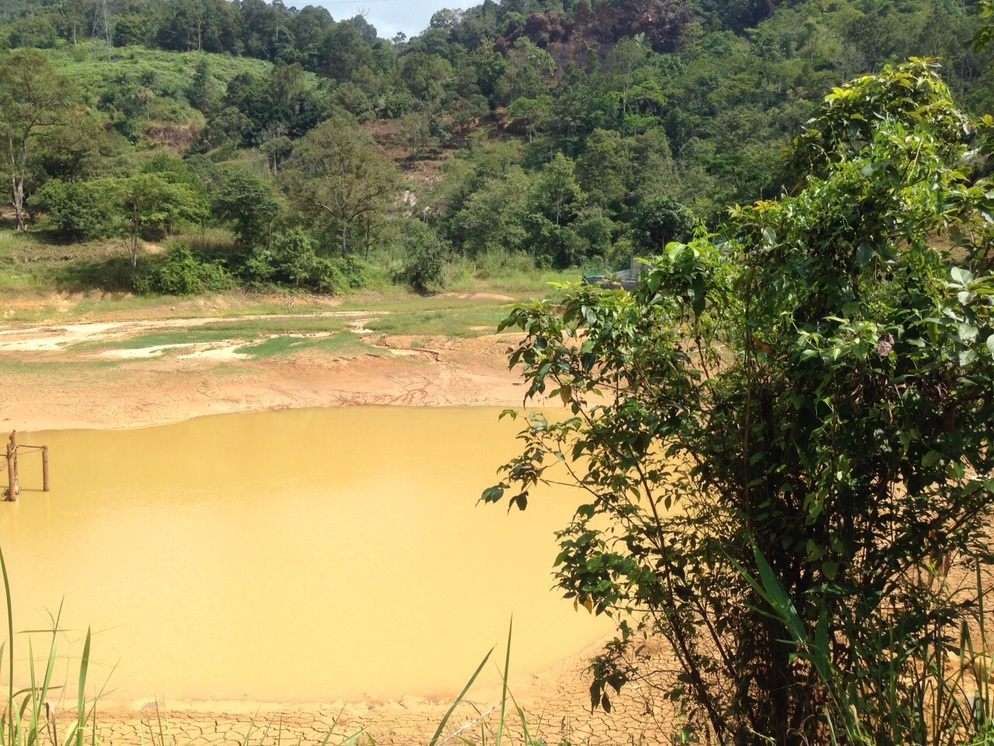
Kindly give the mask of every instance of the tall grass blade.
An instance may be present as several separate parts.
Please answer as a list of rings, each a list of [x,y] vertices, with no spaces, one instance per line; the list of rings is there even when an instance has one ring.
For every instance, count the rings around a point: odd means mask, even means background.
[[[432,738],[429,743],[429,746],[436,746],[444,730],[446,724],[456,708],[466,695],[473,684],[488,661],[492,653],[494,648],[491,648],[482,660],[462,690],[441,720]]]
[[[86,715],[85,704],[85,686],[87,677],[90,653],[91,635],[91,628],[88,627],[85,639],[83,652],[80,664],[77,697],[77,722],[79,725],[74,735],[74,741],[76,746],[83,746],[84,739]]]
[[[505,657],[505,666],[501,673],[502,681],[502,690],[500,715],[496,732],[494,746],[500,746],[506,714],[506,706],[508,698],[508,680],[511,644],[513,625],[513,616],[512,614],[509,624],[508,634]]]
[[[345,746],[353,746],[357,743],[359,738],[365,733],[365,728],[353,734],[345,743]],[[371,735],[366,734],[366,736],[370,746],[375,746],[375,741]]]
[[[28,638],[29,654],[29,690],[22,703],[22,713],[30,704],[30,718],[28,732],[30,734],[34,734],[38,732],[38,715],[39,707],[35,697],[38,690],[36,682],[35,667],[35,660],[33,650],[33,644],[30,637]],[[54,644],[54,633],[53,635],[53,646]]]
[[[10,647],[8,651],[9,660],[8,667],[8,694],[6,706],[8,738],[7,743],[13,746],[15,733],[14,714],[14,672],[13,629],[12,604],[9,579],[2,548],[0,548],[0,572],[3,582],[6,604],[8,633],[7,640]]]

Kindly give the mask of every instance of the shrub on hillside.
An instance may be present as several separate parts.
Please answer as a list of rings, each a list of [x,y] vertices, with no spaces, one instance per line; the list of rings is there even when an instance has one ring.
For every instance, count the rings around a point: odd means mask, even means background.
[[[141,294],[192,295],[229,290],[235,283],[231,275],[222,265],[198,259],[185,244],[180,244],[170,251],[160,260],[156,259],[147,263],[142,271],[135,275],[133,282],[134,290]]]
[[[250,285],[275,285],[328,294],[337,294],[349,289],[357,289],[365,286],[365,275],[363,265],[353,258],[342,259],[321,257],[316,255],[313,241],[301,230],[293,229],[274,235],[269,247],[255,251],[245,262],[241,271],[242,278]]]
[[[444,284],[444,276],[443,272],[448,252],[445,245],[431,228],[422,222],[410,220],[405,222],[404,231],[400,238],[400,245],[405,257],[403,265],[395,276],[395,281],[404,283],[418,292],[426,292],[435,288],[441,288]]]
[[[112,221],[113,205],[107,190],[96,187],[90,182],[69,182],[53,179],[48,181],[28,199],[28,206],[33,213],[39,212],[46,214],[49,227],[62,236],[75,240],[102,237],[108,233]]]

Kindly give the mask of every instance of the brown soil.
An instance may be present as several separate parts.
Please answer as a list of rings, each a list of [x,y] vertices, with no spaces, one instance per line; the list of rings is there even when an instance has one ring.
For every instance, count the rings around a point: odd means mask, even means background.
[[[71,346],[73,342],[115,341],[161,327],[193,327],[205,320],[144,318],[91,324],[52,324],[0,328],[0,420],[4,429],[124,428],[170,422],[208,414],[362,404],[428,406],[521,404],[524,389],[518,377],[507,369],[506,352],[515,335],[487,335],[469,339],[426,337],[370,337],[376,353],[342,357],[311,350],[289,356],[254,359],[240,357],[222,343],[181,348],[134,350],[110,346]],[[379,744],[427,744],[450,703],[406,697],[398,701],[336,702],[312,705],[235,702],[162,702],[102,703],[97,714],[97,731],[103,744],[175,743],[180,744],[244,743],[264,743],[321,743],[329,729],[336,734],[328,743],[340,743],[362,728]],[[533,678],[527,690],[514,693],[525,712],[532,737],[543,737],[548,744],[620,744],[664,742],[667,730],[657,722],[660,710],[648,706],[635,687],[615,698],[612,714],[590,712],[585,654]],[[474,691],[451,718],[446,735],[480,717],[463,735],[480,742],[482,727],[492,733],[498,716],[500,693]],[[508,718],[512,734],[520,730],[515,716]],[[354,322],[361,328],[361,313]]]
[[[168,327],[193,328],[212,319],[186,319],[179,321],[145,321],[58,325],[0,330],[0,420],[5,428],[23,430],[132,427],[166,423],[209,414],[260,411],[274,409],[368,404],[422,406],[483,405],[520,405],[524,391],[517,377],[507,369],[505,352],[512,339],[494,335],[465,339],[425,337],[368,337],[363,340],[376,348],[375,354],[341,357],[311,350],[294,354],[255,359],[233,352],[238,342],[139,349],[95,349],[78,347],[79,343],[116,342],[128,337]]]

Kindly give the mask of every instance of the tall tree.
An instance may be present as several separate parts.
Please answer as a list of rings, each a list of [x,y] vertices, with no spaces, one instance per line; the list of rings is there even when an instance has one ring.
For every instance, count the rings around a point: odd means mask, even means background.
[[[377,151],[371,136],[346,116],[337,116],[320,124],[298,142],[283,175],[288,190],[295,203],[317,223],[339,231],[341,255],[347,257],[350,250],[349,233],[357,226],[368,230],[378,217],[397,188],[397,176],[390,162]]]
[[[141,173],[125,179],[107,180],[114,195],[118,212],[114,232],[125,239],[132,267],[136,269],[141,247],[141,238],[152,232],[166,234],[179,223],[199,221],[206,217],[204,194],[189,183],[171,179],[169,174],[157,173]]]
[[[223,170],[221,184],[213,196],[213,212],[222,219],[230,223],[241,244],[248,247],[259,246],[268,244],[272,231],[273,224],[280,213],[282,206],[272,182],[246,170],[232,168]]]
[[[76,96],[75,88],[69,79],[56,73],[46,57],[36,50],[25,49],[12,52],[0,65],[0,147],[8,173],[11,201],[15,212],[18,230],[24,230],[26,221],[24,207],[25,194],[24,183],[28,170],[30,155],[42,132],[65,124],[67,114]]]

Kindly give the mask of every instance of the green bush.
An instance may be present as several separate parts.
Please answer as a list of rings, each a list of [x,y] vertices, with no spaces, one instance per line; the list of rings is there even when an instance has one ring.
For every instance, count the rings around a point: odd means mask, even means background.
[[[445,245],[430,227],[420,221],[408,220],[405,224],[400,240],[401,248],[405,256],[404,263],[395,276],[395,281],[402,282],[421,293],[444,286],[444,269],[448,251]]]
[[[632,238],[639,251],[647,255],[659,254],[668,242],[675,241],[687,241],[691,237],[694,227],[694,216],[688,209],[671,197],[659,196],[639,206],[636,211],[632,225]]]
[[[799,186],[791,195],[734,209],[719,241],[701,233],[688,243],[671,242],[631,293],[572,284],[550,299],[517,305],[500,327],[523,333],[509,360],[522,368],[529,398],[559,399],[571,414],[548,419],[530,412],[519,451],[482,499],[526,509],[537,483],[566,479],[580,488],[573,518],[558,534],[557,583],[566,598],[617,621],[617,636],[592,664],[591,706],[609,708],[611,695],[629,681],[674,701],[684,719],[685,733],[709,744],[925,744],[949,746],[988,738],[992,714],[989,649],[984,641],[994,556],[990,530],[994,516],[994,277],[991,273],[991,180],[974,178],[963,168],[972,123],[956,109],[932,62],[917,60],[836,87],[793,145]],[[666,667],[650,650],[663,648]]]
[[[328,294],[338,294],[348,289],[358,289],[364,286],[366,281],[364,267],[359,261],[351,257],[344,259],[320,257],[316,255],[313,241],[300,229],[293,229],[274,235],[269,247],[256,250],[242,265],[240,275],[245,282],[251,285],[275,285]]]
[[[202,261],[195,257],[186,245],[180,244],[166,254],[162,261],[154,261],[148,264],[145,269],[134,277],[133,284],[135,291],[141,294],[192,295],[229,290],[234,284],[234,280],[228,271],[220,264]]]
[[[59,234],[72,239],[81,239],[101,237],[109,232],[113,219],[113,204],[107,190],[94,182],[66,182],[54,179],[48,181],[29,198],[28,204],[32,212],[46,213],[50,227]]]

